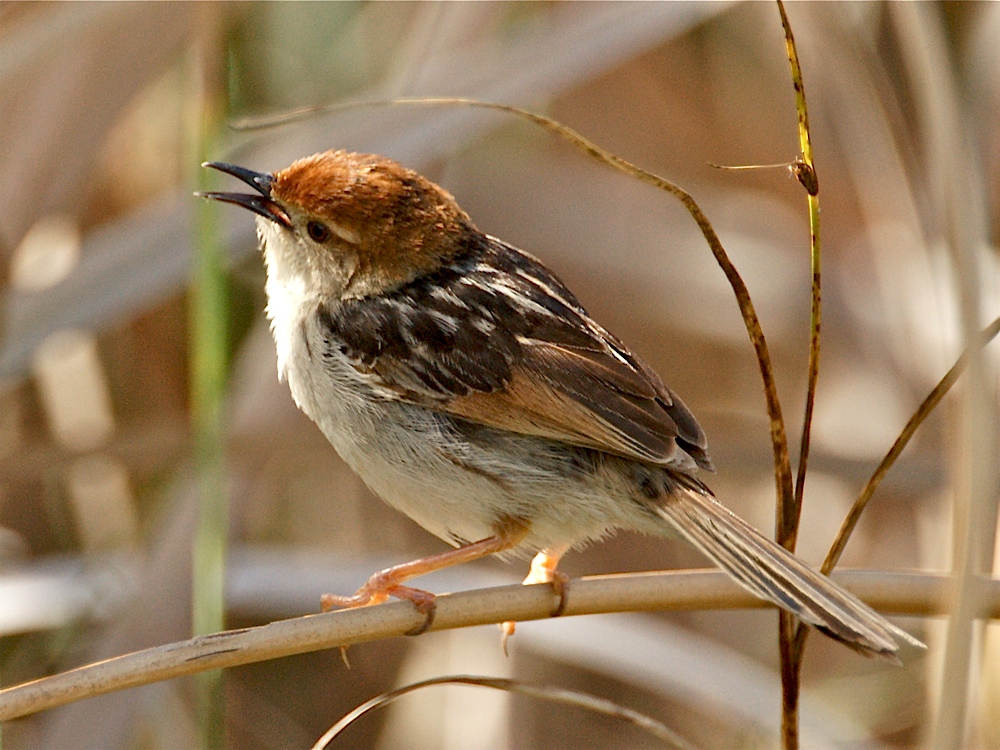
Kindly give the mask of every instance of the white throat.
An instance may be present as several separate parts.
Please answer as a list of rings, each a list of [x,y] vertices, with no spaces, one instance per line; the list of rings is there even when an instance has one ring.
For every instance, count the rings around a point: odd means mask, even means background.
[[[296,237],[268,219],[257,218],[258,235],[263,249],[267,275],[265,289],[268,300],[266,310],[276,347],[279,379],[285,379],[293,350],[295,338],[301,328],[303,321],[318,303],[310,269],[300,261],[302,251],[291,244],[296,242]]]

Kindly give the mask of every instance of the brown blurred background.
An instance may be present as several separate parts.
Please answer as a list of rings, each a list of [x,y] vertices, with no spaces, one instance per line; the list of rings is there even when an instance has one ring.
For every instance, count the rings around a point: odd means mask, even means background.
[[[777,9],[769,3],[479,3],[2,3],[0,13],[0,673],[5,686],[134,649],[190,637],[190,562],[196,498],[189,413],[188,281],[193,250],[199,116],[215,106],[234,119],[341,101],[420,96],[464,96],[515,104],[551,115],[614,153],[683,185],[700,202],[749,286],[771,347],[791,441],[797,447],[805,388],[809,299],[808,227],[804,192],[786,170],[720,171],[709,165],[789,162],[798,152],[794,100]],[[804,72],[823,207],[824,347],[799,553],[819,563],[852,501],[913,410],[961,352],[964,293],[942,206],[956,206],[973,249],[981,326],[1000,311],[994,225],[1000,209],[1000,4],[792,4],[789,9]],[[254,132],[221,131],[210,157],[268,171],[328,147],[382,153],[417,169],[450,190],[482,229],[536,254],[563,276],[592,314],[654,365],[705,426],[718,473],[709,480],[720,499],[761,529],[773,529],[774,483],[760,378],[733,295],[691,218],[674,199],[591,161],[562,142],[507,116],[464,109],[400,107],[355,110]],[[335,719],[376,693],[424,677],[455,672],[511,676],[590,691],[657,717],[701,747],[775,748],[779,718],[774,611],[599,617],[525,624],[503,659],[494,627],[353,647],[348,671],[337,653],[312,654],[231,670],[226,677],[227,742],[230,748],[307,748]],[[231,363],[227,397],[227,478],[232,509],[227,626],[249,625],[315,611],[322,591],[351,592],[377,567],[443,548],[440,543],[371,496],[279,384],[263,307],[263,273],[248,215],[221,207],[230,263]],[[803,747],[919,747],[931,744],[944,657],[945,621],[910,618],[899,623],[930,646],[926,654],[907,653],[901,670],[866,661],[821,637],[810,640],[804,671]],[[345,748],[645,748],[654,741],[607,718],[472,688],[433,688],[363,720],[334,745]],[[874,499],[842,560],[847,567],[949,569],[952,504],[963,444],[959,400],[949,397],[921,430]],[[190,683],[180,680],[91,700],[4,725],[5,748],[186,748],[196,744]],[[696,553],[680,545],[624,534],[565,559],[570,575],[704,565]],[[967,746],[1000,748],[1000,675],[996,634],[987,629],[976,643]],[[426,581],[438,592],[521,579],[525,566],[495,561]],[[956,94],[958,150],[936,141],[939,86]],[[963,178],[947,192],[942,154]],[[986,383],[996,415],[996,376]]]

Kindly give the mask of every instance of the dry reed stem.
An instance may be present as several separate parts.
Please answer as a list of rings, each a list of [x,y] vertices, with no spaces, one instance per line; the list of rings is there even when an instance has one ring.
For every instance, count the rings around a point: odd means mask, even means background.
[[[219,668],[225,668],[297,654],[401,636],[423,622],[425,617],[404,601],[382,605],[288,619],[261,626],[214,634],[131,653],[0,691],[0,720],[8,720],[101,694]],[[739,588],[723,572],[715,570],[687,570],[590,577],[572,581],[566,616],[633,611],[757,609],[771,606]],[[549,619],[553,591],[545,584],[529,586],[514,585],[441,595],[432,631],[504,622]],[[949,578],[942,574],[852,570],[837,572],[832,578],[875,608],[903,615],[938,615],[947,612]],[[976,616],[1000,620],[1000,579],[984,578],[978,580],[981,607]]]

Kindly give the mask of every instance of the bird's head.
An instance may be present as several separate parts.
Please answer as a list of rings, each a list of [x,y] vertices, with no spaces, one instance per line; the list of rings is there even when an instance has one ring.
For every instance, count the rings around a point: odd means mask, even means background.
[[[463,240],[475,229],[470,219],[447,191],[394,161],[377,155],[329,151],[301,159],[277,173],[263,173],[224,163],[210,162],[204,165],[235,176],[253,188],[255,193],[207,192],[201,196],[239,205],[258,214],[258,230],[271,278],[306,285],[304,291],[326,298],[343,299],[385,293],[445,264],[462,250]]]

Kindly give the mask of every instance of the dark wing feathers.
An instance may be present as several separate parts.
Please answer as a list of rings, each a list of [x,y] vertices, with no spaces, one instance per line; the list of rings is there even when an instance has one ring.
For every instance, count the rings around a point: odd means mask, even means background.
[[[692,414],[647,365],[630,353],[623,344],[593,321],[568,289],[533,257],[485,235],[460,259],[385,296],[350,300],[320,314],[334,345],[381,389],[397,398],[497,428],[546,437],[658,464],[682,464],[687,457],[677,457],[677,445],[701,467],[710,469],[705,436]]]

